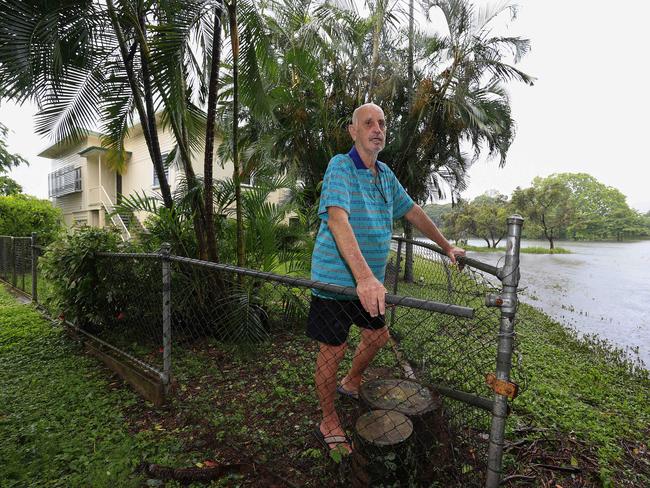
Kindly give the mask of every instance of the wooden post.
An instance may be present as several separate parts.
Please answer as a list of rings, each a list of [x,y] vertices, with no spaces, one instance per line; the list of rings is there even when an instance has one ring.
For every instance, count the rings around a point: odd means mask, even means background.
[[[416,486],[415,478],[416,470],[415,454],[412,440],[413,424],[406,416],[398,412],[387,410],[373,410],[362,415],[356,422],[352,462],[352,480],[351,484],[353,488],[361,488],[381,486],[386,487],[407,487]]]

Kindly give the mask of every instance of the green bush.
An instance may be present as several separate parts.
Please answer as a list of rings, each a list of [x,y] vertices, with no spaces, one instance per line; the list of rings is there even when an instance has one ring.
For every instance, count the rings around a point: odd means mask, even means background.
[[[39,243],[48,245],[62,229],[62,217],[61,210],[52,206],[51,202],[27,195],[0,196],[0,234],[21,237],[30,236],[32,232],[37,232]]]
[[[134,318],[141,322],[150,313],[156,313],[145,309],[144,304],[155,301],[143,299],[143,293],[158,293],[161,287],[159,274],[151,271],[161,269],[157,261],[102,257],[98,256],[97,252],[132,252],[137,251],[132,243],[123,243],[117,231],[90,227],[80,227],[63,234],[50,245],[41,260],[43,274],[52,287],[48,305],[51,310],[58,310],[64,313],[66,319],[76,321],[80,326],[93,330],[125,323]]]

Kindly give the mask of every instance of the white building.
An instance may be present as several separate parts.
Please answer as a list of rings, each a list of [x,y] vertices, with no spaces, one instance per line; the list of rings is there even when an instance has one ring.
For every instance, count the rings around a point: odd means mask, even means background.
[[[62,209],[66,226],[83,225],[102,227],[111,222],[122,231],[124,238],[129,237],[127,216],[111,215],[121,196],[136,193],[151,195],[158,189],[158,182],[141,127],[139,123],[131,129],[124,143],[127,154],[126,170],[119,174],[109,168],[106,160],[108,151],[101,147],[100,134],[91,132],[82,141],[73,144],[65,141],[56,143],[42,151],[39,155],[51,161],[51,171],[48,176],[48,190],[55,206]],[[159,131],[160,148],[164,158],[175,146],[173,135],[167,131]],[[228,163],[222,169],[215,154],[213,175],[216,180],[232,176],[232,164]],[[179,170],[170,166],[168,176],[172,194],[177,184]],[[197,175],[203,175],[202,152],[199,159],[192,162]],[[273,201],[279,201],[282,192],[275,192],[272,196]],[[141,222],[147,214],[140,214],[136,216]]]

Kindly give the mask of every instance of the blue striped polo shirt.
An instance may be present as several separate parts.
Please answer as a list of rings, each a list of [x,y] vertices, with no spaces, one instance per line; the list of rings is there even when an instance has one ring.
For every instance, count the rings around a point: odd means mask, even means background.
[[[328,207],[336,206],[345,210],[362,254],[375,277],[383,284],[390,247],[393,225],[393,220],[403,217],[412,207],[414,203],[389,167],[380,161],[376,161],[377,173],[376,177],[364,164],[355,147],[349,153],[336,155],[329,162],[323,182],[318,213],[321,221],[312,257],[311,276],[313,280],[344,286],[355,287],[356,283],[349,267],[340,253],[328,225]],[[339,299],[352,299],[345,296],[312,289],[313,294],[322,298]]]

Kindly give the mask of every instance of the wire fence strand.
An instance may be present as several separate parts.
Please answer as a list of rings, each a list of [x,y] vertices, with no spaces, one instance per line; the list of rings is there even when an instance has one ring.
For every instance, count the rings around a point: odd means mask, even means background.
[[[350,480],[353,486],[398,483],[394,486],[428,486],[443,478],[461,486],[483,486],[488,460],[488,442],[495,396],[485,377],[494,372],[499,338],[500,309],[486,306],[485,296],[501,292],[500,269],[467,258],[455,266],[433,245],[396,238],[386,271],[387,307],[386,317],[371,317],[359,303],[354,290],[292,276],[280,275],[163,254],[99,253],[96,258],[100,272],[120,277],[117,288],[108,276],[97,276],[94,320],[76,325],[110,346],[173,379],[177,402],[191,419],[204,412],[210,420],[187,429],[196,436],[209,435],[260,450],[268,450],[295,467],[292,472],[307,485],[319,486],[316,480],[328,472],[323,463],[291,460],[302,456],[311,439],[328,449],[337,444],[353,446],[352,462],[332,480]],[[26,293],[31,293],[31,260],[45,252],[30,239],[1,236],[0,241],[0,278]],[[358,385],[340,383],[363,351],[372,351],[374,359]],[[319,405],[335,404],[342,428],[324,432]],[[38,302],[47,304],[51,291],[37,268]],[[171,341],[165,345],[163,306],[165,292],[170,297],[169,330]],[[511,376],[525,387],[525,372],[515,363]],[[163,285],[163,263],[170,268],[170,287]],[[414,246],[413,261],[406,264],[405,253],[407,245]],[[347,342],[355,353],[339,354],[337,347]],[[274,442],[274,433],[286,441],[281,447]],[[304,335],[332,347],[324,349]]]

